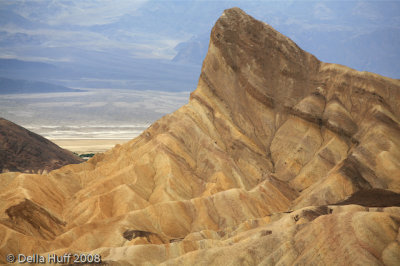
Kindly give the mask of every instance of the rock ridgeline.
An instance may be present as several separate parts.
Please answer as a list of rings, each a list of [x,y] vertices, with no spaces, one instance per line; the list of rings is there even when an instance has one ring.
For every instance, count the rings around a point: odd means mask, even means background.
[[[76,156],[71,152],[61,148],[52,142],[32,132],[9,121],[3,118],[0,118],[0,173],[5,172],[18,172],[41,173],[44,171],[50,171],[61,167],[68,164],[73,164],[82,162],[83,160]]]
[[[138,137],[103,154],[98,154],[86,163],[65,166],[46,175],[15,174],[11,177],[0,175],[7,183],[0,189],[0,261],[8,253],[43,254],[83,252],[101,255],[103,261],[111,265],[163,264],[168,265],[274,265],[312,264],[321,265],[398,265],[400,258],[399,234],[400,218],[400,81],[334,64],[323,63],[266,24],[256,20],[236,7],[224,12],[212,29],[208,52],[203,64],[197,89],[192,93],[188,104],[157,121]]]

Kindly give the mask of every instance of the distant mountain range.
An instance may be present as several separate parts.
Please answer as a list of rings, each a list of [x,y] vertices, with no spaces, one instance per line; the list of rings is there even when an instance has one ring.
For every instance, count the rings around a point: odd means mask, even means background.
[[[198,78],[195,73],[200,70],[200,64],[195,64],[183,62],[173,62],[169,60],[159,59],[134,59],[128,58],[124,60],[120,60],[112,55],[92,52],[82,55],[81,61],[69,62],[56,62],[48,63],[10,59],[0,59],[0,77],[18,80],[26,80],[57,84],[67,87],[92,88],[105,88],[147,90],[174,91],[189,91],[193,90],[197,82]]]
[[[82,90],[71,89],[67,87],[48,83],[44,82],[35,81],[21,80],[17,80],[5,78],[0,78],[0,94],[6,94],[29,93],[38,93],[61,92],[77,92]]]
[[[301,48],[311,52],[322,61],[347,65],[359,71],[368,71],[394,78],[400,78],[400,33],[400,4],[393,1],[203,1],[196,0],[186,1],[160,1],[150,0],[135,4],[131,1],[117,1],[110,5],[103,1],[90,3],[78,2],[73,4],[50,1],[11,1],[7,4],[0,5],[0,59],[0,77],[47,82],[75,88],[112,88],[142,90],[191,91],[197,86],[199,72],[208,47],[210,29],[223,10],[235,6],[239,7],[272,26],[295,41]],[[87,14],[83,16],[82,10],[88,10]]]
[[[208,46],[209,40],[209,34],[202,34],[204,35],[197,36],[193,38],[186,42],[182,42],[178,44],[175,48],[177,54],[172,60],[173,62],[177,62],[197,65],[201,65],[207,53]]]

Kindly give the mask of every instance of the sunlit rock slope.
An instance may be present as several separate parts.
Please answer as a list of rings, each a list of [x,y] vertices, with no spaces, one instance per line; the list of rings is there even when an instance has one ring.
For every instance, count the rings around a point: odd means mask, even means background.
[[[236,7],[225,11],[212,29],[208,53],[204,61],[197,89],[192,93],[188,104],[157,121],[138,137],[78,165],[69,165],[45,175],[19,174],[1,175],[0,206],[0,261],[9,253],[44,254],[75,252],[101,254],[103,262],[118,265],[164,264],[169,265],[309,265],[398,265],[400,261],[399,231],[400,219],[400,81],[365,72],[359,72],[343,66],[321,62],[265,23],[255,20]]]

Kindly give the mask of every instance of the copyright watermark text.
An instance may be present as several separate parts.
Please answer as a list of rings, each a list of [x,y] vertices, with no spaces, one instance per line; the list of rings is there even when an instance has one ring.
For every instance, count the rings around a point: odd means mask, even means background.
[[[71,263],[78,264],[97,264],[101,263],[101,256],[98,254],[78,254],[66,253],[63,255],[49,254],[45,256],[37,254],[28,255],[22,254],[8,254],[6,257],[6,261],[9,263],[16,263],[25,264],[23,263],[31,264],[35,263],[36,264],[52,263],[57,264],[67,264]]]

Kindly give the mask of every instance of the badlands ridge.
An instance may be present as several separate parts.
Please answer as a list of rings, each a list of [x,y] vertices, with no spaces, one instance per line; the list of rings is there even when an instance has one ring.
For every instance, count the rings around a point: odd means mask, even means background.
[[[61,148],[47,139],[9,121],[0,117],[0,173],[5,172],[17,172],[40,173],[44,173],[61,167],[68,164],[81,163],[83,160],[69,151]]]
[[[103,262],[112,265],[141,265],[145,264],[186,265],[399,265],[400,257],[400,81],[365,72],[359,72],[341,65],[323,63],[266,24],[256,20],[236,7],[225,11],[212,29],[208,53],[204,61],[197,88],[191,95],[189,103],[173,113],[157,121],[138,137],[80,164],[68,165],[47,174],[4,173],[0,178],[0,262],[5,263],[5,254],[59,254],[81,252],[101,255]]]

